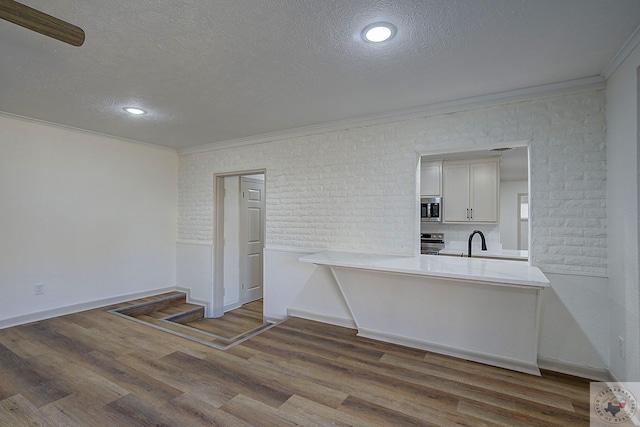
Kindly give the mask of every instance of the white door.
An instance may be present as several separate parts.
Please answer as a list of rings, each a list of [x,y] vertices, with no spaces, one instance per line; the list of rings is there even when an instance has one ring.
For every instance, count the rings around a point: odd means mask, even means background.
[[[244,304],[259,299],[263,297],[263,258],[264,236],[264,181],[243,177],[241,181],[240,198],[240,303]]]

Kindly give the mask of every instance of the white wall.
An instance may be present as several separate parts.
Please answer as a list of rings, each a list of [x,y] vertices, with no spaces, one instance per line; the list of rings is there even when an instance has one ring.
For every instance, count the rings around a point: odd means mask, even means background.
[[[4,116],[0,116],[0,237],[0,319],[5,326],[11,324],[10,319],[64,307],[175,286],[178,158],[176,152],[98,135]],[[34,296],[35,283],[45,283],[45,295]]]
[[[500,184],[500,238],[503,249],[518,249],[517,241],[518,231],[520,221],[518,215],[518,205],[519,201],[518,196],[519,193],[528,193],[528,181],[502,181]]]
[[[638,80],[637,69],[640,64],[640,48],[636,47],[607,82],[607,156],[608,160],[607,179],[607,204],[609,247],[611,318],[610,345],[611,369],[618,378],[625,381],[640,381],[640,334],[639,245],[639,206],[638,193],[639,189],[638,106]],[[620,357],[617,340],[619,336],[624,338],[626,347],[625,358]]]
[[[213,275],[212,265],[213,253],[213,245],[199,242],[181,242],[176,244],[177,260],[176,283],[179,287],[189,289],[189,301],[195,303],[207,306],[210,311],[210,304],[212,291]]]
[[[606,161],[605,148],[605,103],[603,89],[475,109],[454,113],[293,138],[253,145],[180,156],[180,181],[178,238],[182,241],[212,242],[213,194],[212,173],[268,168],[266,247],[288,249],[292,248],[335,249],[411,255],[418,252],[419,229],[416,175],[419,153],[470,148],[527,140],[531,140],[532,222],[534,243],[531,256],[534,263],[549,271],[607,276],[605,194]]]
[[[295,252],[265,249],[264,254],[265,277],[270,280],[264,291],[264,313],[265,319],[272,320],[283,319],[287,314],[347,327],[355,328],[355,324],[348,307],[329,269],[325,268],[319,268],[314,265],[298,262],[299,257],[311,254],[313,252]]]
[[[545,299],[545,313],[549,318],[570,317],[576,321],[543,327],[541,331],[541,357],[562,364],[598,371],[608,364],[608,356],[599,354],[607,338],[596,334],[602,321],[608,328],[607,279],[607,239],[605,193],[606,164],[605,145],[605,90],[593,90],[478,108],[453,113],[291,138],[253,145],[180,155],[179,190],[179,241],[212,244],[213,203],[213,173],[266,169],[269,176],[266,186],[266,249],[290,254],[266,258],[265,271],[265,312],[270,317],[285,317],[286,311],[282,301],[289,301],[288,309],[316,310],[315,317],[335,318],[337,324],[345,323],[344,312],[337,313],[331,305],[315,304],[297,295],[325,292],[328,300],[334,296],[330,280],[321,285],[317,276],[302,283],[300,274],[287,276],[290,259],[300,252],[326,249],[409,255],[419,253],[419,224],[416,179],[419,154],[469,149],[526,140],[530,141],[532,224],[531,261],[548,273],[557,273],[552,282],[552,291]],[[571,345],[559,352],[552,345],[559,335],[584,334],[591,347],[581,344]],[[589,292],[584,299],[561,298],[584,276],[597,291]],[[593,307],[601,307],[602,318],[593,316]]]
[[[609,325],[608,288],[606,280],[598,277],[545,273],[552,285],[541,293],[541,312],[539,352],[539,363],[541,368],[546,368],[584,377],[589,377],[600,380],[608,380],[607,368],[609,363],[609,345],[608,341]]]

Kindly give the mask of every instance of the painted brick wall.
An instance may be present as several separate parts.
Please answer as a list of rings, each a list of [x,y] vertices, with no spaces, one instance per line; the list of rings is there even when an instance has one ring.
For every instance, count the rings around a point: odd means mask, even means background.
[[[267,247],[281,249],[334,249],[412,255],[417,244],[416,166],[419,154],[525,140],[531,140],[532,259],[534,264],[550,272],[606,275],[605,158],[605,90],[592,90],[584,92],[554,96],[451,113],[289,139],[241,147],[180,156],[178,237],[181,242],[212,242],[213,173],[267,168]]]

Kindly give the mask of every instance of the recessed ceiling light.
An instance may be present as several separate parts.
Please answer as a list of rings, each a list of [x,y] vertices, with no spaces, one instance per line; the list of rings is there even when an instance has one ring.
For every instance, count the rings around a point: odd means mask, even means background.
[[[396,32],[396,28],[393,24],[382,22],[369,25],[363,29],[362,34],[363,40],[373,43],[378,43],[386,41],[390,39],[395,36]]]
[[[133,107],[125,107],[124,110],[125,111],[133,115],[142,115],[148,113],[144,110],[139,108]]]

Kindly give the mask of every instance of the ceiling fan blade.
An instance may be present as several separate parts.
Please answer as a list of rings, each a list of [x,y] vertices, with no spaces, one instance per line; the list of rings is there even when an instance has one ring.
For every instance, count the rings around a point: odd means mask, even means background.
[[[12,0],[0,0],[0,18],[47,36],[75,46],[81,46],[84,42],[85,38],[85,34],[83,30],[76,26],[37,10]]]

